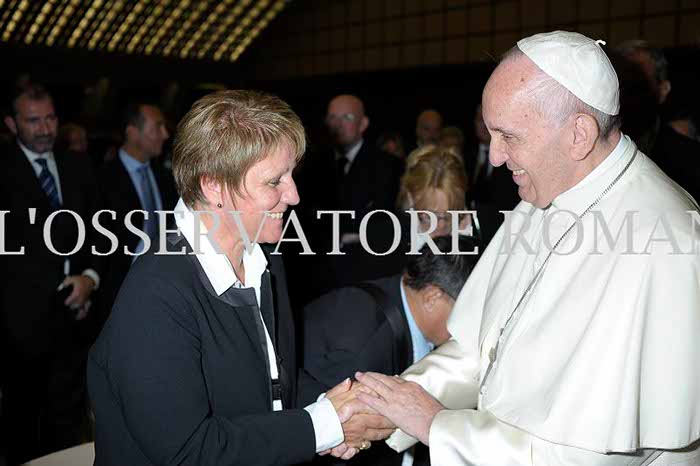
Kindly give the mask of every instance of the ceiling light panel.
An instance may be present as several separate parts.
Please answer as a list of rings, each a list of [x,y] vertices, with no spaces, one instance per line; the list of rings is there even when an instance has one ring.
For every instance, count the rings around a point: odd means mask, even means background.
[[[0,42],[10,45],[37,46],[123,54],[167,57],[171,59],[235,61],[286,5],[287,0],[0,0]]]

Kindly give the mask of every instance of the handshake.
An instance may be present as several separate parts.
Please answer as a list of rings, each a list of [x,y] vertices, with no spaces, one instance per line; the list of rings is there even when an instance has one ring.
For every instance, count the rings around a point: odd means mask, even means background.
[[[397,376],[389,376],[371,372],[363,373],[357,372],[354,383],[348,378],[327,392],[326,396],[331,402],[337,413],[343,428],[344,442],[334,448],[320,453],[322,455],[328,454],[346,460],[352,458],[360,451],[370,448],[371,442],[385,439],[392,435],[397,428],[428,446],[430,427],[436,414],[444,409],[443,405],[416,383],[404,380]]]

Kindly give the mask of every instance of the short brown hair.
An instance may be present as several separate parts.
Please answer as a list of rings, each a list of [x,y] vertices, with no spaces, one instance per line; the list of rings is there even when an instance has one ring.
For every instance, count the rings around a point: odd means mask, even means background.
[[[29,81],[16,85],[10,94],[8,102],[5,111],[6,115],[13,118],[18,114],[17,106],[17,102],[21,97],[26,96],[29,100],[36,101],[42,101],[46,99],[52,100],[51,94],[46,89],[43,85]]]
[[[464,208],[466,200],[468,185],[465,169],[461,158],[450,148],[433,146],[415,154],[411,164],[401,178],[400,191],[397,204],[401,210],[411,207],[408,199],[413,198],[414,201],[431,189],[440,189],[446,193],[450,210],[459,210]]]
[[[255,164],[282,146],[288,146],[298,162],[306,150],[306,137],[302,123],[290,106],[276,96],[259,92],[243,90],[226,90],[213,93],[197,100],[177,126],[174,143],[172,165],[178,192],[188,206],[205,201],[201,188],[201,180],[206,177],[226,187],[229,193],[239,193],[247,171]]]

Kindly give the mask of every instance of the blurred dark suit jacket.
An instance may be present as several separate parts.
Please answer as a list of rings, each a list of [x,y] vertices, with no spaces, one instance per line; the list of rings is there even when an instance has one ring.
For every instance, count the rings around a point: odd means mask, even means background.
[[[0,172],[0,210],[10,212],[5,216],[4,229],[5,251],[17,251],[22,246],[26,249],[23,255],[0,255],[0,344],[4,358],[31,360],[49,355],[56,347],[79,336],[90,340],[93,329],[90,318],[77,323],[68,312],[56,311],[56,289],[65,277],[64,264],[66,257],[55,254],[48,249],[43,234],[44,225],[49,215],[54,212],[32,166],[16,142],[3,150],[3,168]],[[62,200],[61,208],[75,212],[85,223],[85,240],[81,249],[70,256],[70,275],[78,274],[90,267],[103,277],[103,259],[90,253],[95,241],[91,221],[92,215],[101,207],[94,175],[86,160],[61,154],[54,154],[58,171]],[[55,216],[49,233],[56,251],[65,252],[73,250],[77,244],[79,235],[76,220],[68,213]],[[29,211],[36,208],[35,222],[30,222]]]
[[[118,240],[117,250],[107,258],[101,293],[102,297],[100,311],[102,322],[106,319],[133,261],[133,256],[128,256],[122,252],[125,245],[130,251],[134,251],[140,241],[139,237],[128,231],[125,225],[125,217],[130,211],[142,209],[138,194],[126,169],[118,157],[102,166],[98,174],[99,178],[99,184],[104,202],[104,209],[116,211],[116,220],[111,221],[107,214],[103,214],[100,218],[102,225],[115,234]],[[163,210],[171,210],[175,207],[178,198],[172,178],[169,172],[152,161],[151,166],[162,201]],[[131,220],[136,228],[143,230],[143,216],[135,213]],[[174,226],[174,220],[171,215],[168,219],[170,226]]]

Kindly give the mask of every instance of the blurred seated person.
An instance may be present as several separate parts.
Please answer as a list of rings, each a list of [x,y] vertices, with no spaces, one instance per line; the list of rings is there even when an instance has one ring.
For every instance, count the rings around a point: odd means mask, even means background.
[[[449,126],[442,129],[440,135],[439,145],[444,147],[451,148],[458,154],[463,158],[464,150],[464,143],[465,141],[463,131],[457,127],[453,126]]]
[[[168,235],[164,254],[155,254],[154,248],[134,262],[88,362],[88,385],[96,420],[95,465],[237,465],[256,466],[293,464],[312,459],[314,454],[350,441],[350,451],[374,439],[365,429],[353,430],[353,419],[342,425],[336,413],[348,399],[350,383],[341,383],[323,399],[296,410],[296,362],[293,323],[281,257],[269,254],[267,244],[278,242],[282,234],[284,212],[300,202],[291,172],[305,151],[305,132],[300,120],[287,104],[274,96],[248,91],[221,91],[198,99],[177,127],[173,155],[173,169],[180,199],[175,209],[178,231]],[[382,432],[382,423],[372,427]]]
[[[304,310],[304,344],[303,367],[300,373],[299,392],[300,406],[315,401],[319,394],[326,391],[348,377],[353,377],[356,371],[373,371],[391,375],[400,373],[450,338],[446,324],[456,298],[478,259],[477,255],[451,255],[452,239],[445,236],[434,239],[439,254],[434,253],[428,245],[423,246],[419,255],[409,256],[403,271],[396,275],[332,291],[307,305]],[[382,442],[351,460],[352,465],[394,465],[409,464],[402,453],[396,453]],[[474,239],[462,237],[459,242],[460,252],[472,252],[475,246]],[[416,451],[413,466],[426,465],[427,451]]]

